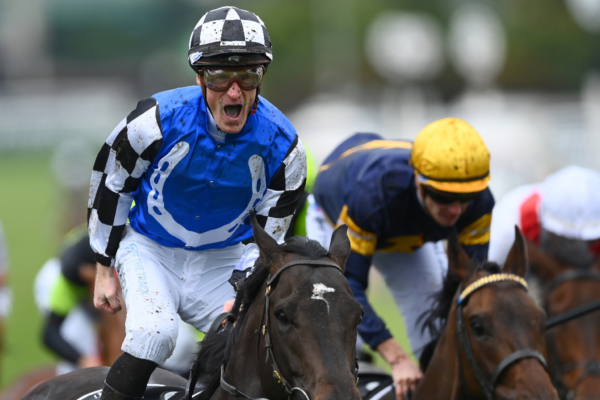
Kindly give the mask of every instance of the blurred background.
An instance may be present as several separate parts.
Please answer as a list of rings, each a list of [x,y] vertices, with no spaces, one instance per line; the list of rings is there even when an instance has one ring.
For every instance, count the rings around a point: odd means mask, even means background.
[[[197,21],[206,11],[226,4],[257,12],[267,26],[274,48],[274,58],[264,82],[262,94],[288,116],[319,163],[341,140],[358,131],[380,133],[387,138],[413,139],[426,124],[449,115],[467,120],[480,132],[492,154],[492,190],[497,199],[517,185],[538,181],[570,163],[600,169],[600,56],[600,0],[429,0],[297,0],[293,1],[259,0],[248,1],[180,0],[0,0],[0,221],[4,227],[9,249],[10,284],[14,293],[13,310],[5,325],[5,342],[1,359],[0,386],[5,387],[25,372],[56,361],[41,345],[40,316],[33,300],[33,279],[44,262],[55,254],[66,231],[85,221],[90,171],[97,151],[115,125],[135,107],[137,101],[163,90],[195,84],[193,72],[186,63],[188,39]],[[397,336],[403,329],[386,291],[372,291],[379,311],[387,316]]]

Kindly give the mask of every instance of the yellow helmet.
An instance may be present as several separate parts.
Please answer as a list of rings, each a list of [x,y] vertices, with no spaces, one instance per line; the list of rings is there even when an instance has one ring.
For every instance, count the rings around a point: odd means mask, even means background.
[[[468,193],[482,191],[487,187],[490,179],[489,167],[490,157],[488,149],[480,136],[474,128],[464,121],[456,118],[445,118],[427,125],[418,135],[414,141],[411,156],[411,162],[418,180],[422,184],[428,185],[437,190],[456,193]]]

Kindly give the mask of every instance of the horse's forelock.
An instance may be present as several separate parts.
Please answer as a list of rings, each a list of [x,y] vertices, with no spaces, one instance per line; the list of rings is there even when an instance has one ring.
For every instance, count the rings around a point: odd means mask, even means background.
[[[433,306],[431,310],[427,310],[420,316],[418,321],[422,323],[422,331],[429,330],[430,334],[434,341],[438,340],[444,330],[450,310],[452,305],[452,301],[457,290],[462,281],[460,277],[451,273],[449,269],[444,280],[440,291],[433,295]],[[501,268],[497,263],[491,262],[485,262],[476,265],[476,271],[484,271],[493,274],[501,272]]]
[[[451,273],[449,269],[443,282],[441,291],[433,295],[433,306],[431,310],[427,310],[419,317],[418,321],[422,323],[422,331],[429,330],[432,340],[426,347],[428,350],[423,352],[420,360],[421,368],[425,369],[429,362],[436,344],[445,328],[454,297],[462,281],[460,277]],[[484,271],[493,274],[501,272],[501,268],[497,263],[491,262],[484,262],[476,265],[476,271]]]

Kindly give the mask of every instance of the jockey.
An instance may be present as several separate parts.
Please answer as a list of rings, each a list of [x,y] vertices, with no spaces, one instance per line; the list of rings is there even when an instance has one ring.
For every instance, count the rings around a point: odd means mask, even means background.
[[[559,262],[578,268],[588,268],[593,262],[595,257],[600,256],[600,180],[600,172],[577,166],[568,166],[548,176],[543,182],[520,186],[507,193],[494,208],[494,217],[491,228],[489,259],[501,264],[506,260],[514,235],[514,225],[518,226],[528,240],[540,245],[541,249]]]
[[[372,349],[376,349],[391,366],[398,400],[408,388],[414,388],[422,373],[391,335],[366,298],[369,271],[371,264],[381,273],[403,315],[413,352],[418,355],[430,339],[418,326],[419,315],[431,308],[433,294],[440,290],[447,266],[447,259],[441,242],[455,227],[468,256],[484,261],[487,256],[491,216],[494,200],[488,187],[489,175],[489,153],[478,133],[467,123],[458,119],[448,118],[434,122],[423,129],[413,143],[397,140],[384,140],[377,134],[356,134],[339,145],[326,159],[320,169],[315,184],[307,219],[308,236],[328,246],[325,239],[335,225],[348,224],[352,251],[346,266],[346,276],[357,300],[363,305],[365,314],[358,328],[359,335]]]
[[[234,269],[248,274],[259,254],[255,243],[243,245],[253,237],[248,213],[254,209],[260,224],[278,241],[282,242],[305,184],[306,170],[305,151],[292,125],[281,112],[259,94],[261,82],[273,57],[270,40],[265,25],[256,14],[234,7],[226,6],[207,12],[199,21],[191,34],[188,61],[196,76],[197,85],[160,93],[139,102],[137,108],[117,126],[100,151],[93,170],[88,208],[90,241],[96,254],[97,268],[94,302],[96,307],[114,313],[121,309],[113,268],[117,271],[127,307],[126,337],[122,347],[124,353],[111,367],[105,382],[101,399],[141,399],[152,371],[167,359],[173,350],[178,331],[176,314],[201,331],[206,331],[227,300],[234,299],[233,286],[228,283]],[[136,205],[129,211],[134,198]]]
[[[111,341],[112,337],[102,337],[98,331],[97,310],[91,308],[94,281],[96,268],[95,261],[95,254],[90,247],[88,234],[85,225],[72,230],[63,241],[60,256],[49,259],[42,267],[36,277],[34,285],[35,300],[44,318],[43,339],[45,345],[61,358],[56,367],[56,375],[65,374],[76,369],[104,365],[111,365],[119,354],[109,354],[110,343],[100,343],[101,339]],[[176,351],[161,367],[180,374],[186,373],[190,368],[186,367],[193,361],[193,353],[196,346],[196,330],[179,320],[180,335],[177,340]],[[115,325],[122,328],[122,332],[109,332],[120,343],[124,339],[124,319],[116,318]],[[103,349],[101,357],[99,344]],[[116,316],[107,315],[106,317],[115,318]]]
[[[64,241],[60,256],[48,260],[39,271],[34,282],[34,292],[37,305],[44,317],[43,340],[45,345],[61,358],[56,367],[56,374],[59,375],[70,372],[76,369],[103,365],[97,346],[98,337],[95,327],[94,317],[85,301],[91,299],[90,286],[93,285],[95,272],[95,256],[89,245],[89,238],[85,229],[75,229],[67,235]]]

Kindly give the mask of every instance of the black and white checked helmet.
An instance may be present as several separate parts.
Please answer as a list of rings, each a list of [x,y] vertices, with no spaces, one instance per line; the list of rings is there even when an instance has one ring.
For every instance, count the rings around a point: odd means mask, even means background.
[[[269,64],[273,59],[271,42],[265,25],[261,19],[254,13],[231,6],[225,6],[206,13],[198,22],[191,35],[188,54],[188,60],[192,69],[197,72],[204,66],[208,66]]]

